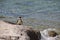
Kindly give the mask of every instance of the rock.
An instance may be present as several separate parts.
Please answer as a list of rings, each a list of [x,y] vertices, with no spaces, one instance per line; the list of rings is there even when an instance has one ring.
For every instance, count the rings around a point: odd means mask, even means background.
[[[30,38],[30,40],[40,40],[41,36],[40,31],[30,30],[26,30],[27,34]]]
[[[53,37],[59,34],[55,31],[58,31],[54,28],[49,28],[44,30],[43,31],[43,32],[45,36],[49,36]]]
[[[59,40],[60,39],[60,36],[54,33],[57,33],[56,32],[52,30],[52,31],[51,30],[48,30],[48,31],[41,31],[40,33],[41,33],[41,36],[42,37],[41,40]],[[47,36],[44,33],[46,32],[49,32],[49,35]],[[50,35],[50,36],[49,36]]]
[[[56,37],[54,36],[59,35],[54,31],[48,31],[49,36],[52,37]]]
[[[50,28],[46,29],[42,31],[45,36],[49,36],[48,31],[53,31],[57,32],[58,31],[54,28]]]
[[[28,27],[23,25],[16,25],[4,22],[5,21],[0,21],[0,38],[4,38],[6,40],[39,40],[41,37],[40,31],[33,29],[32,27]]]

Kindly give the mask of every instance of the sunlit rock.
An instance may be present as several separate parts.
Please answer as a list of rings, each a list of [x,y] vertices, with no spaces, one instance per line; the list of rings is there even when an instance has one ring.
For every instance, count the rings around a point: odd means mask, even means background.
[[[3,22],[5,21],[0,21],[0,39],[3,40],[39,40],[41,37],[40,31],[36,30],[31,27],[29,27],[22,25],[17,25],[9,23]]]
[[[41,37],[41,40],[60,40],[60,38],[59,33],[58,35],[56,31],[55,33],[56,29],[48,28],[50,29],[46,29],[42,31],[40,31],[42,39]]]

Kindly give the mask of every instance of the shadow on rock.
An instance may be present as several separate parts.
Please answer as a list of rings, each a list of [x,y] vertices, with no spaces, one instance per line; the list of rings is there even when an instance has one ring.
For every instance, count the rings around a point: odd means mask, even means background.
[[[27,32],[27,34],[30,38],[30,40],[40,40],[41,38],[41,36],[40,31],[30,30],[25,31]]]

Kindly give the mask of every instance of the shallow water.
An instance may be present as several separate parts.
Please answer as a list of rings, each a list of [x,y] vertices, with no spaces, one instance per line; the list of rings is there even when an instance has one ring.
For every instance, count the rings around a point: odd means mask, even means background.
[[[11,21],[12,22],[16,22],[16,21],[19,16],[23,16],[22,17],[24,21],[24,25],[37,26],[44,25],[45,26],[49,26],[54,27],[52,26],[57,27],[59,27],[60,29],[60,0],[0,0],[0,16],[3,16],[7,18],[0,18],[2,20]]]

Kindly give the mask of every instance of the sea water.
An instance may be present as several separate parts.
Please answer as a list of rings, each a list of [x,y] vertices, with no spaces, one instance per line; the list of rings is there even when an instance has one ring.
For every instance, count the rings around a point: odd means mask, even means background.
[[[0,16],[1,16],[0,19],[1,20],[9,21],[13,22],[17,22],[15,21],[17,20],[19,16],[21,16],[24,22],[24,25],[35,26],[40,26],[41,25],[53,27],[53,26],[56,27],[60,28],[60,0],[0,0]],[[2,17],[4,16],[6,18],[1,18]]]

